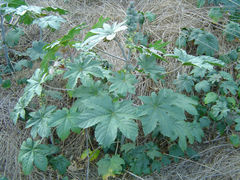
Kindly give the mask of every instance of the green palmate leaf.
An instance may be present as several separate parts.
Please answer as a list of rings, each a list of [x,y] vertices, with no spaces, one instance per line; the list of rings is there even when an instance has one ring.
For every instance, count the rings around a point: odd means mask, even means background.
[[[92,126],[97,125],[95,131],[95,136],[98,142],[105,147],[109,147],[113,143],[117,136],[118,128],[122,132],[124,136],[134,141],[136,139],[138,132],[137,124],[132,120],[137,118],[136,113],[136,109],[132,106],[130,101],[123,101],[121,102],[117,101],[113,102],[112,98],[108,96],[103,97],[93,98],[84,101],[85,106],[88,107],[79,117],[78,123],[79,127],[83,128],[87,128]]]
[[[220,86],[220,89],[221,87],[223,91],[226,95],[227,94],[230,92],[232,95],[236,95],[236,91],[238,90],[238,87],[235,81],[223,81]]]
[[[214,92],[210,92],[208,93],[207,93],[205,98],[204,99],[204,103],[206,104],[216,102],[217,98],[218,100],[218,95]]]
[[[225,33],[226,38],[228,41],[232,41],[236,38],[240,38],[240,27],[239,23],[231,22],[228,24],[227,24],[224,30],[224,35]]]
[[[77,88],[73,91],[73,97],[77,97],[81,99],[81,100],[88,99],[92,97],[99,97],[107,95],[104,85],[100,82],[102,81],[95,81],[89,78],[89,80],[85,81],[82,86],[81,86]]]
[[[129,73],[121,71],[122,72],[116,72],[113,74],[114,76],[109,78],[109,81],[112,83],[110,87],[109,86],[109,91],[114,93],[116,95],[120,94],[121,95],[125,96],[128,94],[126,93],[135,94],[135,85],[137,82],[135,76]]]
[[[95,56],[89,55],[81,55],[75,59],[73,63],[66,64],[68,69],[64,75],[64,79],[68,78],[67,88],[68,87],[73,89],[76,85],[79,78],[83,81],[87,78],[88,79],[89,75],[94,75],[94,76],[103,78],[103,76],[102,67],[101,67],[99,62],[97,61]]]
[[[6,38],[6,42],[8,46],[16,46],[19,42],[20,37],[24,34],[24,31],[20,28],[15,28],[17,29],[12,29],[8,31],[5,38]]]
[[[45,42],[41,41],[33,41],[32,46],[32,48],[28,48],[27,51],[27,53],[31,59],[32,60],[43,59],[46,53],[46,52],[43,48],[46,44]]]
[[[218,8],[211,8],[208,14],[211,19],[215,22],[218,22],[220,18],[224,17],[223,16],[223,13],[221,8],[217,7]]]
[[[71,164],[70,161],[67,160],[64,156],[60,155],[59,156],[53,157],[49,160],[49,162],[53,168],[53,169],[58,171],[61,175],[65,174],[66,171],[68,166]]]
[[[225,101],[221,102],[223,101],[216,101],[216,105],[212,106],[211,111],[211,113],[216,120],[220,120],[227,117],[228,113],[229,111],[230,113],[230,109],[227,106],[227,102]]]
[[[182,74],[184,75],[178,75],[177,79],[174,82],[174,83],[179,91],[181,92],[185,90],[185,91],[189,93],[193,91],[192,89],[194,85],[194,84],[192,76],[188,76],[187,74]]]
[[[185,50],[175,48],[174,53],[175,56],[178,56],[178,60],[182,62],[184,66],[185,65],[191,65],[198,66],[200,68],[206,69],[212,71],[214,66],[224,66],[225,63],[220,60],[214,58],[209,56],[196,56],[188,55]]]
[[[53,113],[48,121],[48,125],[51,127],[57,127],[57,134],[60,138],[62,141],[66,139],[69,135],[71,130],[75,132],[79,132],[80,130],[77,125],[79,113],[72,112],[69,110],[65,108],[61,109],[63,110],[58,110],[54,113]]]
[[[186,111],[191,114],[197,115],[197,111],[194,106],[197,105],[197,102],[190,98],[186,96],[179,94],[167,89],[162,89],[157,96],[154,92],[150,97],[146,96],[140,97],[144,104],[141,107],[139,111],[142,115],[141,119],[143,127],[144,133],[147,134],[151,133],[155,129],[158,124],[160,128],[160,132],[165,136],[169,136],[171,140],[175,140],[179,137],[179,145],[184,151],[187,147],[186,142],[186,138],[188,138],[190,143],[193,143],[195,136],[197,140],[198,138],[192,131],[192,124],[185,122],[186,118],[184,111]],[[197,133],[198,136],[202,136],[202,130],[200,129]],[[184,106],[181,105],[184,104]]]
[[[107,180],[110,177],[115,177],[116,174],[120,174],[122,170],[122,165],[126,164],[125,163],[123,159],[118,155],[115,155],[110,158],[108,154],[104,156],[104,158],[97,162],[98,168],[98,174],[102,176],[103,180]]]
[[[166,72],[165,71],[164,68],[158,65],[156,61],[156,58],[154,56],[142,55],[139,60],[138,63],[146,74],[147,74],[155,81],[153,82],[157,82],[160,79],[162,74]]]
[[[42,83],[44,83],[47,79],[47,74],[42,72],[40,69],[36,69],[33,76],[28,80],[28,85],[25,87],[23,96],[20,98],[13,111],[11,114],[11,117],[15,125],[17,122],[17,118],[18,120],[19,116],[24,119],[25,119],[25,112],[24,108],[28,105],[36,93],[39,97],[41,95],[42,89]]]
[[[240,146],[240,139],[238,135],[236,134],[232,134],[230,137],[230,141],[232,145],[236,148]]]
[[[52,146],[48,145],[40,144],[40,141],[32,141],[31,137],[30,139],[29,137],[27,140],[22,143],[18,157],[18,161],[22,164],[22,168],[25,175],[29,175],[32,172],[33,166],[34,163],[36,167],[43,171],[46,171],[48,163],[48,160],[46,156],[49,155],[54,154],[58,152],[58,148],[56,146]]]
[[[44,106],[41,108],[36,112],[31,112],[30,114],[31,118],[27,121],[26,126],[26,128],[32,127],[31,130],[31,136],[34,138],[38,135],[43,138],[51,135],[51,129],[48,125],[48,121],[51,116],[53,112],[56,108],[55,106],[50,106],[46,107]]]
[[[49,27],[53,28],[54,29],[59,29],[61,24],[62,23],[66,22],[66,20],[59,16],[50,15],[48,16],[47,16],[37,19],[33,21],[33,24],[37,24],[39,26],[43,29]]]
[[[211,91],[210,90],[210,85],[208,81],[204,80],[202,81],[201,81],[195,85],[195,90],[198,92],[202,91],[201,90],[205,92]]]

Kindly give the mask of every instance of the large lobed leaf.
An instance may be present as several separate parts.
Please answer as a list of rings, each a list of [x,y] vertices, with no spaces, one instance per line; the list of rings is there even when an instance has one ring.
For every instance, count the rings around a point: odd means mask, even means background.
[[[208,56],[195,56],[187,54],[185,50],[175,48],[174,53],[175,56],[178,56],[178,60],[182,62],[184,66],[185,65],[192,65],[196,66],[200,68],[206,69],[210,71],[214,69],[212,68],[215,66],[224,66],[225,63],[222,61],[218,59]]]
[[[175,93],[171,90],[167,89],[162,89],[158,94],[152,93],[151,96],[143,96],[139,98],[144,102],[140,109],[141,115],[141,119],[144,133],[147,134],[151,133],[155,128],[159,125],[161,133],[165,136],[169,137],[171,140],[175,140],[179,137],[179,146],[184,150],[186,149],[187,145],[186,141],[188,137],[189,143],[193,143],[195,137],[199,140],[199,137],[203,136],[203,133],[200,127],[196,124],[197,130],[195,135],[192,131],[193,124],[184,120],[186,120],[185,111],[193,115],[198,115],[197,111],[195,107],[198,103],[196,101],[184,95],[179,94]]]
[[[41,95],[42,91],[42,83],[46,82],[48,77],[47,74],[42,72],[42,70],[38,69],[37,68],[33,75],[28,81],[28,85],[25,87],[24,92],[24,93],[21,98],[20,98],[13,111],[11,114],[11,117],[15,125],[17,122],[17,118],[18,120],[19,116],[24,119],[25,117],[25,112],[24,108],[28,105],[36,93],[39,97]]]
[[[85,100],[84,103],[87,108],[79,117],[78,123],[79,127],[83,128],[87,128],[92,126],[97,125],[95,131],[95,136],[98,142],[102,145],[108,147],[113,143],[117,136],[118,128],[123,134],[123,135],[132,140],[135,141],[138,133],[138,129],[137,125],[133,120],[137,118],[136,113],[136,109],[132,105],[131,101],[125,101],[125,100],[121,102],[117,101],[113,102],[113,99],[109,96],[103,96],[105,97],[91,98],[89,101]]]
[[[73,89],[76,85],[79,78],[83,81],[86,79],[89,79],[89,75],[94,75],[94,76],[103,78],[103,71],[101,67],[99,62],[96,60],[95,56],[89,55],[81,55],[75,59],[73,63],[68,63],[67,66],[68,69],[64,75],[65,80],[67,77],[68,79],[67,87]]]
[[[55,146],[40,144],[40,141],[34,141],[30,138],[27,139],[27,140],[22,143],[18,157],[18,161],[22,164],[22,168],[25,175],[29,175],[32,172],[33,166],[34,163],[36,167],[43,171],[46,171],[48,163],[48,160],[46,156],[57,153],[58,152],[58,148]]]
[[[71,130],[77,133],[80,132],[80,128],[77,127],[77,122],[79,114],[79,113],[72,112],[69,110],[65,108],[61,109],[63,110],[58,110],[54,113],[53,113],[51,117],[48,121],[49,128],[50,127],[57,127],[57,134],[60,138],[61,140],[65,140],[69,135]]]
[[[128,93],[135,94],[135,85],[137,82],[136,77],[131,74],[126,72],[122,72],[123,71],[119,72],[115,72],[114,75],[115,76],[110,77],[109,80],[112,83],[111,86],[109,87],[109,91],[114,93],[116,95],[120,94],[121,95],[126,96],[127,94]]]
[[[31,118],[27,121],[26,126],[26,128],[32,127],[31,130],[31,135],[34,139],[38,133],[40,137],[47,137],[51,135],[51,129],[48,124],[48,121],[51,116],[53,112],[56,108],[55,106],[49,106],[47,107],[43,106],[36,112],[31,112],[30,114]]]

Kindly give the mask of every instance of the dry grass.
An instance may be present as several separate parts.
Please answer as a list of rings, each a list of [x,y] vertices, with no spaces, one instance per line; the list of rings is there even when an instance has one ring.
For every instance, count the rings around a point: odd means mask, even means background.
[[[136,9],[140,11],[151,11],[157,15],[157,19],[152,23],[147,24],[143,29],[150,32],[152,40],[162,40],[170,42],[166,49],[169,53],[173,51],[174,44],[182,28],[188,27],[199,28],[203,28],[214,33],[220,40],[219,42],[221,46],[220,52],[226,52],[234,46],[233,44],[225,43],[224,39],[219,31],[224,27],[221,24],[213,25],[208,17],[206,8],[198,9],[195,5],[195,1],[185,0],[138,0],[136,3]],[[239,149],[235,149],[227,143],[225,139],[221,139],[216,142],[210,142],[194,145],[200,151],[200,161],[195,161],[183,159],[178,163],[162,169],[161,175],[155,173],[143,179],[181,180],[218,179],[240,179],[240,153]],[[17,161],[17,157],[21,143],[29,136],[29,130],[24,129],[23,123],[18,123],[17,127],[10,121],[9,114],[17,101],[23,90],[17,86],[12,86],[12,90],[6,90],[0,89],[0,175],[2,174],[10,179],[27,179],[32,180],[49,179],[62,179],[51,169],[45,172],[35,170],[31,175],[26,177],[22,175],[20,166]],[[53,32],[46,30],[44,40],[50,42],[66,32],[73,27],[83,22],[88,22],[89,28],[81,32],[79,39],[81,40],[93,24],[95,24],[100,16],[110,17],[112,22],[116,21],[120,22],[124,20],[126,14],[125,12],[128,5],[128,0],[98,0],[93,1],[89,0],[84,1],[76,0],[70,0],[69,3],[64,3],[63,0],[47,0],[43,1],[27,0],[28,4],[35,5],[59,7],[67,9],[70,13],[63,17],[68,20],[63,26],[60,31]],[[85,147],[85,136],[81,135],[71,135],[66,141],[61,144],[62,153],[72,160],[72,164],[67,173],[68,176],[74,179],[84,179],[86,174],[85,167],[85,161],[79,160],[82,151]],[[19,49],[31,46],[27,42],[38,39],[38,33],[34,25],[31,29],[26,31],[27,35],[22,40]],[[108,43],[104,43],[99,46],[102,50],[119,57],[123,56],[114,41]],[[171,82],[175,78],[177,73],[189,72],[189,68],[182,68],[175,72],[171,73],[166,79],[167,83],[163,85],[159,83],[158,88],[165,87],[172,87]],[[154,88],[151,80],[140,84],[137,91],[139,95],[147,94],[150,92],[145,90],[149,88]],[[113,64],[116,70],[122,68],[124,64],[113,57],[100,53],[104,59],[106,59]],[[161,64],[166,67],[167,71],[172,71],[180,66],[175,60],[171,60],[167,63]],[[91,165],[90,179],[98,179],[95,163]],[[136,179],[127,173],[121,179]],[[13,79],[17,76],[30,76],[31,72],[25,72],[24,74],[16,75]],[[61,87],[61,82],[56,82],[54,87]],[[120,34],[120,41],[125,42],[124,37]],[[63,104],[58,104],[58,106],[63,106]]]

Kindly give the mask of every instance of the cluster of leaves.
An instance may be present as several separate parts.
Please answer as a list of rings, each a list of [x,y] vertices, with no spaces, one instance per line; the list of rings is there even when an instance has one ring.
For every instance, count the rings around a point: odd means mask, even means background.
[[[26,1],[18,0],[8,0],[0,2],[1,17],[2,21],[1,22],[2,36],[1,47],[0,49],[4,50],[4,56],[7,62],[7,66],[2,65],[0,68],[0,84],[5,88],[10,88],[11,84],[10,80],[2,81],[1,75],[3,75],[12,71],[20,71],[24,68],[32,68],[33,62],[39,59],[43,59],[45,53],[43,47],[47,44],[42,39],[42,31],[47,28],[51,28],[52,30],[56,30],[60,28],[61,23],[66,22],[62,17],[54,15],[48,15],[50,12],[57,13],[61,15],[68,12],[59,8],[33,6],[27,5]],[[35,23],[39,28],[40,33],[40,37],[38,41],[32,41],[32,47],[27,49],[26,52],[21,52],[13,50],[19,43],[20,38],[24,35],[24,30],[23,25],[30,25]],[[12,61],[15,59],[10,58],[9,54],[16,56],[16,62]],[[27,81],[22,81],[18,83],[26,82]]]
[[[105,148],[109,148],[121,138],[121,154],[107,155],[97,163],[99,174],[105,179],[121,173],[124,168],[128,168],[136,174],[147,174],[153,171],[160,171],[161,167],[170,164],[172,160],[176,161],[186,153],[191,157],[195,152],[188,147],[188,143],[200,142],[204,136],[203,128],[209,127],[212,122],[220,122],[219,128],[228,123],[228,116],[238,115],[238,100],[236,96],[239,94],[238,84],[228,72],[214,70],[216,66],[220,67],[226,65],[220,60],[212,57],[217,50],[209,50],[204,44],[214,43],[210,46],[219,47],[214,35],[198,29],[185,30],[189,33],[177,42],[179,46],[185,45],[192,40],[198,47],[197,54],[203,56],[193,56],[180,49],[175,49],[173,56],[185,65],[195,66],[190,74],[179,75],[175,82],[179,92],[164,88],[151,93],[147,96],[137,96],[135,92],[139,79],[136,74],[140,74],[143,78],[152,80],[156,85],[166,76],[165,69],[159,65],[158,61],[163,60],[166,53],[165,47],[167,43],[160,41],[150,43],[138,37],[146,17],[150,21],[154,19],[153,14],[136,12],[132,3],[131,3],[127,13],[127,22],[108,24],[106,19],[101,17],[86,36],[83,42],[73,40],[75,36],[86,26],[83,24],[76,26],[59,39],[40,48],[45,50],[41,66],[27,82],[24,93],[17,103],[11,116],[16,125],[18,119],[25,119],[27,128],[31,128],[31,135],[33,139],[59,139],[63,141],[68,138],[71,132],[78,133],[87,128],[93,129],[96,141]],[[48,164],[58,170],[60,174],[64,174],[69,163],[62,155],[57,155],[57,151],[52,150],[53,145],[44,145],[30,138],[22,144],[19,156],[19,161],[22,165],[24,174],[29,174],[32,170],[34,165],[41,170],[46,170]],[[104,66],[104,62],[95,51],[97,44],[115,40],[122,51],[123,59],[127,65],[131,64],[131,53],[136,53],[137,59],[136,65],[116,72]],[[45,89],[44,84],[49,81],[54,81],[56,77],[66,79],[66,89],[73,102],[71,107],[59,109],[57,107],[44,104],[43,97],[52,93]],[[140,122],[145,136],[149,134],[156,134],[160,137],[164,137],[170,143],[169,156],[165,155],[154,143],[147,143],[141,146],[136,146],[132,143],[123,145],[125,137],[130,141],[135,142],[140,128]],[[39,100],[39,109],[29,113],[29,117],[26,116],[26,110],[35,95]],[[80,50],[75,56],[71,54],[65,58],[58,54],[64,48]],[[127,41],[123,47],[118,40],[118,32],[127,30]],[[94,157],[95,151],[91,151],[87,146],[84,157],[89,157],[89,162],[93,157],[97,158],[99,153]],[[238,131],[240,122],[239,118],[232,121]],[[232,52],[221,58],[232,58]],[[236,145],[236,135],[230,139]],[[124,47],[128,48],[129,55],[126,56]],[[135,104],[132,98],[139,100],[140,104]],[[39,20],[43,29],[46,24]],[[182,94],[183,93],[198,97],[192,97]],[[236,68],[237,73],[240,68]],[[55,61],[52,65],[51,60]]]
[[[238,77],[239,65],[235,66],[236,77],[227,72],[222,70],[218,71],[214,69],[204,69],[203,67],[197,66],[188,74],[179,75],[175,82],[176,85],[179,91],[182,92],[188,93],[197,98],[199,102],[197,108],[199,111],[199,115],[195,117],[197,122],[199,122],[202,128],[209,128],[211,124],[216,124],[216,127],[220,134],[224,134],[225,131],[233,127],[235,128],[231,130],[234,134],[234,131],[239,131],[239,106],[238,104],[240,92],[239,91],[239,84]],[[231,140],[233,137],[229,137],[234,146],[240,146],[239,141],[237,144],[235,140]],[[232,134],[236,140],[236,137],[240,138],[236,135]]]

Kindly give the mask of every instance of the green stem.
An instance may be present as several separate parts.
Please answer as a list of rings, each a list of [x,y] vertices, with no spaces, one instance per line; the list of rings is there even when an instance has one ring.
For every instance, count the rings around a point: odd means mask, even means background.
[[[14,72],[14,69],[12,65],[9,57],[8,48],[6,44],[5,33],[4,20],[4,16],[2,10],[0,10],[1,22],[0,26],[1,26],[2,31],[1,32],[3,44],[4,54],[6,60],[9,67],[12,72]]]

